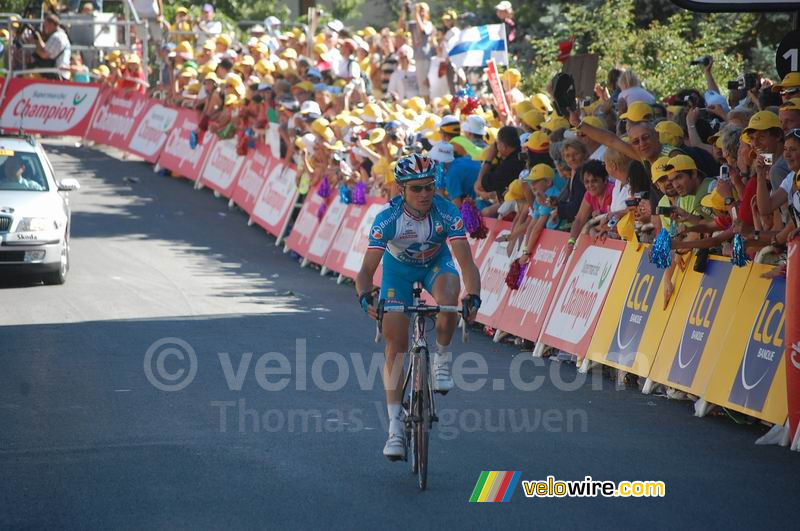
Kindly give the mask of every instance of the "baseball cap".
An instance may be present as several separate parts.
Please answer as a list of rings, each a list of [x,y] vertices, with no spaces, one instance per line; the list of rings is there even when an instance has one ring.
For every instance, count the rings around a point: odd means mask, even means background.
[[[714,91],[708,91],[704,92],[704,99],[706,103],[706,106],[713,105],[720,105],[723,111],[727,113],[730,109],[726,98],[720,94]]]
[[[336,19],[334,19],[327,23],[327,28],[333,32],[338,33],[339,33],[344,29],[344,25],[343,24],[340,20]]]
[[[744,133],[750,134],[755,131],[762,131],[774,128],[782,129],[778,115],[770,111],[759,111],[751,117],[747,128],[745,128]]]
[[[439,129],[443,132],[447,134],[460,135],[461,129],[461,125],[457,117],[453,115],[447,115],[442,118],[439,124]]]
[[[300,110],[300,114],[320,116],[322,113],[319,105],[316,101],[312,100],[307,100],[302,103]]]
[[[449,163],[455,160],[453,146],[449,142],[441,141],[433,145],[432,149],[428,152],[428,157],[437,162]]]
[[[553,179],[555,175],[553,168],[546,164],[541,163],[535,165],[530,171],[524,179],[525,181],[530,182],[535,182],[544,179]]]
[[[203,5],[202,11],[205,12],[214,12],[214,8],[212,4],[207,3]]]
[[[712,209],[717,210],[726,210],[725,201],[716,188],[712,192],[706,195],[701,198],[701,206]]]
[[[532,129],[537,129],[545,120],[544,114],[540,110],[535,109],[531,107],[531,108],[525,112],[521,116],[521,120]]]
[[[652,119],[653,115],[652,107],[644,102],[636,101],[629,106],[626,112],[619,116],[620,119],[625,119],[632,122],[640,122]]]
[[[543,153],[548,151],[550,146],[550,140],[548,135],[541,131],[535,131],[529,135],[529,137],[525,143],[525,147],[530,150],[537,153]]]
[[[500,2],[495,6],[496,11],[497,10],[508,11],[512,11],[512,5],[509,1],[505,0],[504,0]]]
[[[664,156],[657,159],[653,164],[651,170],[651,179],[652,183],[658,182],[661,178],[666,177],[670,172],[666,169],[669,164],[670,159],[668,156]]]
[[[541,127],[551,132],[556,131],[560,129],[570,129],[570,124],[565,118],[555,115],[542,124],[541,123]]]
[[[521,179],[516,179],[510,183],[506,192],[504,196],[504,201],[508,202],[513,201],[520,201],[525,199],[524,187],[524,183]]]
[[[783,79],[780,83],[772,86],[772,91],[779,92],[784,90],[795,89],[800,89],[800,72],[789,72]]]
[[[694,160],[690,156],[681,154],[670,158],[666,165],[662,168],[668,173],[697,170],[697,166]]]
[[[785,101],[780,107],[780,109],[789,110],[800,110],[800,98],[795,98]]]

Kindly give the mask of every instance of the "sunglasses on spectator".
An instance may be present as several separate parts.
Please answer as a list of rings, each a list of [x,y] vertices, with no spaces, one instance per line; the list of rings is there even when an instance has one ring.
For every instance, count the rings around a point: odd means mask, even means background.
[[[793,138],[800,140],[800,128],[795,128],[786,133],[784,138],[786,139]]]
[[[407,188],[411,191],[415,193],[420,193],[424,191],[430,192],[435,190],[435,183],[432,182],[425,185],[407,185]]]
[[[649,134],[643,134],[643,135],[635,139],[631,139],[631,144],[635,146],[640,144],[640,143],[651,139],[653,135]]]

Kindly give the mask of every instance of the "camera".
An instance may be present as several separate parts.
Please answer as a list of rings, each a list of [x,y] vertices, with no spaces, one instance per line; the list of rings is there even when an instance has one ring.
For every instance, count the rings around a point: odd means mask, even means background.
[[[771,153],[762,153],[760,155],[763,161],[764,165],[768,166],[772,166],[773,164],[773,154]]]
[[[659,206],[656,210],[657,215],[667,216],[671,216],[675,211],[675,207],[669,206]]]
[[[702,65],[703,66],[707,66],[709,65],[711,61],[711,57],[709,56],[705,56],[700,58],[690,61],[689,65],[692,66]]]
[[[730,91],[735,90],[739,90],[743,88],[741,83],[737,80],[732,80],[727,82],[727,89]]]
[[[634,198],[641,200],[650,198],[649,197],[649,192],[647,191],[639,191],[641,192],[637,192],[634,194]]]
[[[759,76],[757,73],[745,73],[744,76],[744,89],[749,91],[754,89],[758,86]]]
[[[695,93],[690,93],[685,96],[683,101],[685,105],[692,107],[697,107],[700,105],[700,101],[699,96]]]
[[[638,207],[641,201],[641,198],[637,198],[633,197],[635,198],[630,198],[625,200],[625,203],[626,207]]]
[[[719,180],[722,181],[730,181],[730,171],[728,165],[724,164],[723,163],[720,167]]]

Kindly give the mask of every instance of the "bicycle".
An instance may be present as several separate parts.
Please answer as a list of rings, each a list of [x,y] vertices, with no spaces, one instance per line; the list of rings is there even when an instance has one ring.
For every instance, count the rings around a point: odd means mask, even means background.
[[[420,490],[425,490],[427,485],[429,435],[434,423],[438,421],[433,390],[430,384],[430,357],[426,337],[426,317],[432,318],[440,312],[457,313],[461,315],[462,341],[467,342],[466,322],[469,310],[465,301],[461,307],[439,305],[433,306],[425,304],[421,297],[423,283],[415,282],[412,289],[413,299],[412,305],[399,305],[385,306],[385,300],[379,301],[377,308],[377,328],[376,343],[379,339],[382,331],[382,318],[385,313],[409,313],[414,315],[412,322],[413,338],[408,358],[409,362],[403,385],[403,400],[401,404],[405,417],[404,423],[405,433],[405,448],[403,460],[407,461],[411,453],[410,469],[412,474],[416,474]]]

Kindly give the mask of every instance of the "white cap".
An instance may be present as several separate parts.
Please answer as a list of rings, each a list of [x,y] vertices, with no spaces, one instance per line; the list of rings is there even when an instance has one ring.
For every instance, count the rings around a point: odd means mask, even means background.
[[[316,141],[316,136],[311,133],[307,133],[300,137],[300,143],[306,151],[313,151]]]
[[[449,142],[441,141],[433,145],[427,156],[433,160],[438,162],[449,163],[454,160],[454,153],[453,146]]]
[[[409,59],[413,57],[413,48],[407,44],[403,44],[397,51],[397,53],[398,57],[403,56],[407,57]]]
[[[498,10],[507,11],[511,12],[513,9],[512,5],[509,1],[505,0],[503,0],[495,6],[495,9]]]
[[[464,123],[463,123],[461,128],[463,132],[467,132],[479,136],[484,136],[486,133],[486,122],[484,118],[478,115],[470,115]]]
[[[727,113],[730,109],[726,98],[718,93],[714,91],[707,91],[704,93],[704,97],[706,104],[706,106],[714,104],[720,105],[723,111]]]
[[[273,16],[268,16],[264,21],[264,25],[268,27],[274,27],[282,25],[280,21],[277,17]]]
[[[327,23],[327,28],[336,33],[340,33],[344,28],[344,27],[343,23],[339,20],[338,19],[334,19]]]
[[[452,115],[445,115],[441,120],[439,124],[439,128],[440,127],[456,123],[459,123],[459,119],[456,116]]]
[[[321,115],[321,109],[319,105],[316,101],[312,100],[306,100],[302,105],[300,111],[301,114],[308,114]]]

